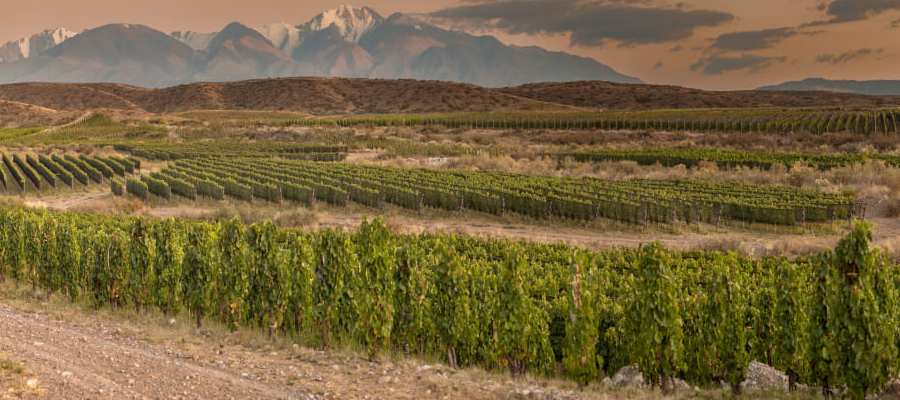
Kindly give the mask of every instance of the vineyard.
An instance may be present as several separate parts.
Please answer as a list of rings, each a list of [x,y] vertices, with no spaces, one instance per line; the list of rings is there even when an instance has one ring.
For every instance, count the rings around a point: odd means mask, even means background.
[[[22,154],[2,154],[2,164],[0,164],[0,188],[9,193],[38,192],[55,188],[85,186],[107,182],[113,185],[119,180],[133,174],[140,169],[140,161],[134,158],[109,157],[65,154],[42,155]]]
[[[665,181],[635,180],[619,181],[531,176],[500,173],[395,168],[279,159],[230,157],[226,158],[205,157],[178,160],[162,171],[127,181],[127,192],[145,199],[150,195],[170,199],[176,196],[193,200],[199,197],[221,200],[228,198],[245,201],[259,200],[277,203],[288,201],[309,205],[317,200],[341,207],[351,202],[377,208],[390,204],[412,210],[420,210],[425,207],[456,211],[464,209],[492,214],[513,213],[535,218],[557,217],[578,220],[608,219],[630,223],[671,223],[676,221],[717,223],[728,220],[787,225],[848,219],[854,212],[852,196],[822,193],[779,186],[765,186],[697,181]]]
[[[563,160],[569,159],[580,162],[634,161],[641,165],[653,165],[658,164],[668,167],[680,165],[695,167],[701,162],[713,162],[723,168],[747,167],[751,168],[768,169],[776,165],[783,165],[789,167],[799,162],[807,164],[823,170],[857,164],[861,164],[869,160],[883,161],[889,166],[900,167],[900,155],[882,154],[812,154],[730,150],[722,149],[693,149],[652,148],[648,149],[608,149],[556,154],[557,158]]]
[[[894,109],[876,110],[856,110],[809,108],[744,108],[736,109],[665,110],[635,111],[517,113],[474,113],[363,115],[358,116],[265,120],[246,120],[234,121],[239,126],[375,127],[398,126],[438,126],[457,129],[539,129],[594,130],[662,130],[671,131],[748,133],[755,132],[778,133],[806,133],[819,134],[831,132],[845,132],[861,134],[873,134],[900,133],[900,111]]]
[[[340,161],[345,159],[349,148],[344,145],[311,145],[280,142],[260,142],[248,143],[221,141],[210,143],[171,144],[152,144],[130,145],[121,144],[113,146],[116,150],[132,154],[137,157],[153,160],[177,160],[212,156],[229,157],[262,158],[276,157],[299,160],[324,161]]]
[[[856,400],[876,392],[899,371],[900,268],[871,246],[870,228],[862,222],[830,252],[793,261],[781,258],[752,259],[715,252],[678,253],[653,244],[639,248],[594,252],[558,245],[541,245],[449,235],[394,235],[379,222],[365,223],[357,230],[308,232],[278,229],[271,223],[244,225],[235,221],[215,223],[109,217],[8,208],[0,210],[0,275],[75,301],[88,301],[98,307],[153,309],[169,314],[190,313],[199,324],[212,319],[236,327],[253,327],[321,347],[353,342],[375,355],[388,350],[444,359],[454,367],[476,366],[545,375],[562,374],[585,385],[628,365],[638,364],[647,382],[670,389],[674,377],[702,387],[717,387],[722,381],[738,391],[751,360],[759,360],[787,372],[793,383],[837,390]]]
[[[118,142],[138,137],[151,138],[165,138],[165,131],[164,127],[145,122],[135,124],[120,122],[100,113],[94,113],[67,125],[58,126],[47,129],[39,129],[28,131],[24,131],[17,135],[0,135],[0,142],[19,145],[73,144]]]

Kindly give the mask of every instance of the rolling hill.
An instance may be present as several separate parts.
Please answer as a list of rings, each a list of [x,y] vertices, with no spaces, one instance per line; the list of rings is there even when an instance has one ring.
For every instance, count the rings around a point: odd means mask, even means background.
[[[343,78],[279,78],[221,83],[195,83],[159,89],[154,89],[118,84],[89,84],[27,83],[0,85],[0,100],[13,101],[58,110],[87,110],[101,108],[161,113],[200,110],[270,110],[303,112],[313,114],[408,113],[436,112],[565,109],[571,108],[518,97],[494,90],[466,84],[431,81],[354,79]]]
[[[592,110],[605,109],[633,110],[671,108],[731,108],[768,106],[781,107],[880,107],[900,105],[900,97],[872,96],[825,92],[779,92],[757,91],[715,92],[670,86],[616,84],[596,81],[536,84],[496,89],[466,84],[438,81],[369,79],[363,78],[322,78],[309,77],[264,79],[218,83],[194,83],[158,89],[119,84],[24,83],[0,85],[0,100],[36,106],[52,110],[77,111],[108,109],[152,113],[166,113],[199,110],[258,110],[302,112],[316,115],[393,113]]]
[[[900,95],[900,80],[869,80],[865,81],[847,80],[831,80],[819,78],[813,78],[799,81],[792,81],[774,85],[761,87],[759,90],[770,91],[828,91],[833,92],[883,96],[888,95],[896,96]]]
[[[871,107],[890,106],[900,104],[900,96],[871,96],[858,94],[814,91],[800,92],[767,90],[723,91],[711,91],[666,85],[626,84],[598,81],[584,81],[582,82],[538,83],[499,89],[503,93],[546,102],[577,107],[618,109],[689,108],[730,108],[753,107],[814,107],[831,106],[854,107]]]

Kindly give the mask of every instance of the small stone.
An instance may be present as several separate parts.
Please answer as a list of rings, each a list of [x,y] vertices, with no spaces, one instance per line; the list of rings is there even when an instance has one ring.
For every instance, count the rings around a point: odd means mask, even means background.
[[[686,381],[677,378],[673,380],[674,389],[684,391],[693,389],[691,387]]]
[[[788,390],[789,382],[787,375],[765,364],[753,360],[748,367],[745,379],[741,384],[741,388],[748,391],[757,390],[769,390],[773,389],[782,390]]]
[[[26,386],[31,389],[34,389],[38,387],[38,380],[35,378],[31,378],[26,381]]]
[[[896,399],[900,398],[900,379],[891,381],[886,387],[885,391],[875,399],[882,400]]]
[[[65,371],[61,373],[61,376],[65,378],[71,377],[73,374],[73,373],[69,371]]]
[[[611,386],[626,387],[644,387],[644,381],[642,373],[636,365],[631,365],[622,368],[611,378]]]

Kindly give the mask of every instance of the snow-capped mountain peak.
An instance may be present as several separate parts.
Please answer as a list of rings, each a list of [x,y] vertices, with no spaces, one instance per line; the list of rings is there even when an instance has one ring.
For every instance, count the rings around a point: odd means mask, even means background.
[[[46,30],[28,37],[8,42],[0,47],[0,63],[17,61],[22,59],[26,59],[39,54],[51,48],[76,35],[76,33],[65,28],[56,28]]]
[[[384,18],[374,10],[368,7],[357,7],[346,5],[342,5],[338,7],[324,12],[302,26],[303,30],[312,31],[319,31],[327,29],[333,26],[336,28],[344,39],[353,42],[358,42],[361,37],[380,24],[384,22]]]
[[[297,26],[290,24],[281,22],[279,23],[274,23],[256,27],[256,30],[268,39],[277,48],[289,54],[294,49],[299,46],[301,39],[301,31]]]
[[[206,49],[209,43],[216,34],[218,32],[206,33],[187,31],[177,31],[172,33],[169,35],[196,50],[202,50]]]
[[[55,28],[57,29],[48,30],[42,33],[49,37],[51,41],[55,46],[70,38],[78,34],[65,28]]]

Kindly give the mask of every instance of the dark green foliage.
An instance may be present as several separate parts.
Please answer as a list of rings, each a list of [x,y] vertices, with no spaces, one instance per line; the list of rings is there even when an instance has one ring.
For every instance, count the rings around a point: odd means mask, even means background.
[[[127,193],[131,194],[141,199],[148,200],[150,193],[147,184],[139,179],[135,178],[129,178],[126,182],[126,189]]]
[[[65,184],[69,186],[74,186],[75,178],[72,173],[71,173],[65,169],[59,164],[53,160],[42,155],[38,155],[38,159],[43,166],[48,169],[57,178]]]
[[[28,180],[36,189],[40,189],[44,186],[39,176],[28,164],[20,155],[14,154],[12,158],[15,165],[22,173]]]
[[[105,179],[109,179],[113,177],[116,173],[104,162],[102,158],[92,157],[82,154],[79,159],[101,173]]]
[[[208,157],[179,161],[161,172],[198,186],[202,180],[221,185],[228,196],[241,200],[259,199],[277,203],[285,199],[311,205],[314,199],[341,206],[351,201],[378,209],[387,203],[413,210],[431,207],[454,211],[466,209],[494,214],[511,212],[535,218],[555,217],[587,221],[604,218],[636,224],[685,222],[718,224],[726,219],[780,225],[794,225],[851,218],[855,211],[852,196],[845,194],[831,194],[782,186],[689,180],[630,180],[624,181],[520,175],[504,173],[422,169],[407,169],[256,158],[230,158]]]
[[[37,159],[30,155],[26,155],[25,159],[28,165],[43,178],[43,181],[52,187],[55,187],[57,181],[56,177],[44,164],[40,163]]]
[[[51,156],[51,160],[61,167],[67,172],[73,176],[75,180],[76,180],[83,185],[87,185],[90,183],[90,179],[88,175],[74,163],[70,161],[60,157],[56,155]]]
[[[117,179],[111,179],[110,182],[111,191],[114,195],[119,196],[123,196],[125,193],[125,189],[124,185],[121,180]]]
[[[151,308],[173,314],[186,309],[198,320],[214,319],[236,326],[254,327],[325,346],[352,343],[367,348],[373,358],[385,349],[444,359],[455,367],[480,366],[508,369],[514,373],[552,374],[557,370],[585,385],[626,365],[637,364],[649,382],[670,390],[675,377],[703,386],[726,382],[738,389],[751,359],[762,360],[790,374],[793,382],[841,390],[855,400],[878,392],[896,373],[898,365],[898,267],[871,246],[871,232],[865,224],[858,225],[832,252],[793,261],[773,258],[753,259],[713,252],[673,252],[653,243],[638,250],[620,249],[595,252],[568,247],[476,239],[455,235],[396,235],[378,221],[367,223],[354,232],[328,230],[309,233],[280,229],[269,223],[245,225],[234,220],[218,223],[110,217],[0,207],[0,275],[78,300],[88,299],[96,306]]]
[[[145,175],[140,178],[146,185],[150,193],[151,193],[164,199],[171,199],[172,195],[172,191],[169,185],[165,181],[149,176]]]

